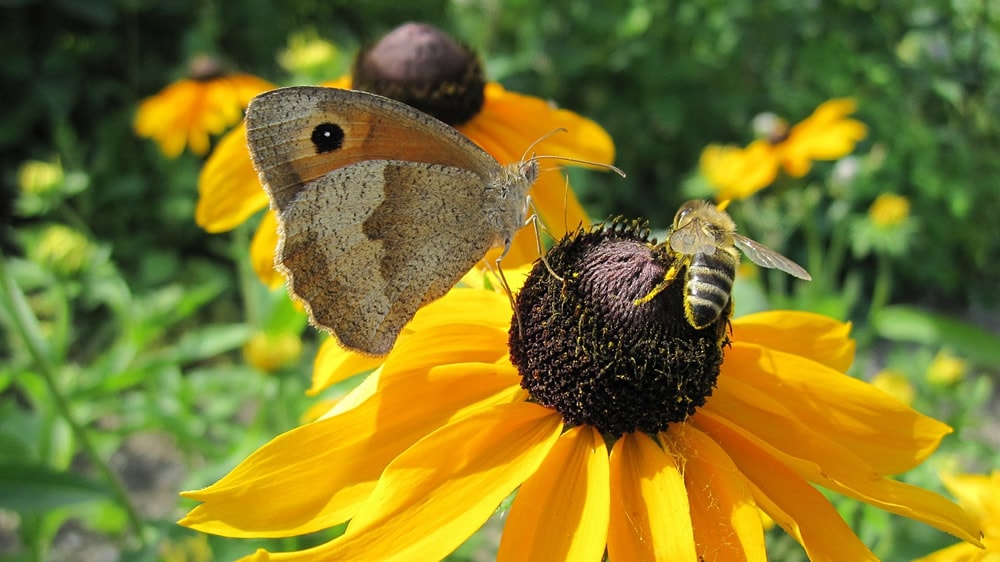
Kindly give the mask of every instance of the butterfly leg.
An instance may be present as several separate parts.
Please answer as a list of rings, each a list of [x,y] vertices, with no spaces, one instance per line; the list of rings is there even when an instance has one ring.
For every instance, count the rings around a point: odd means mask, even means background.
[[[564,278],[555,272],[547,260],[542,238],[542,232],[547,231],[541,221],[539,215],[531,197],[528,195],[527,200],[528,206],[532,211],[531,215],[526,219],[525,226],[532,224],[535,235],[537,248],[540,259],[552,277],[561,282],[565,282]]]
[[[502,259],[506,256],[510,249],[512,242],[512,238],[505,241],[504,250],[494,263],[495,268],[504,290],[509,300],[511,308],[514,312],[514,315],[517,322],[519,334],[522,333],[522,329],[521,320],[517,309],[513,292],[504,274],[501,263]]]

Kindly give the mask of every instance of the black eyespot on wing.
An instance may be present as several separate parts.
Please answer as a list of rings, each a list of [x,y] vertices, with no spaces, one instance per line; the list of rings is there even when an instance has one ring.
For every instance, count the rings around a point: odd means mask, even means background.
[[[315,127],[311,136],[311,140],[315,147],[317,154],[335,151],[342,147],[345,136],[343,129],[338,125],[331,123],[323,123]]]

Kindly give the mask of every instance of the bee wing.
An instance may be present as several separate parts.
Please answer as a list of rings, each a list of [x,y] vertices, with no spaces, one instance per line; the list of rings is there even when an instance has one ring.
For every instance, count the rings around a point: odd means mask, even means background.
[[[733,233],[733,239],[736,246],[754,263],[762,267],[777,269],[803,280],[811,280],[810,274],[803,268],[788,258],[769,248],[747,237],[737,233]]]
[[[692,255],[699,253],[709,255],[714,255],[718,244],[714,233],[709,229],[704,227],[700,221],[694,220],[671,232],[669,239],[671,249],[679,254]]]

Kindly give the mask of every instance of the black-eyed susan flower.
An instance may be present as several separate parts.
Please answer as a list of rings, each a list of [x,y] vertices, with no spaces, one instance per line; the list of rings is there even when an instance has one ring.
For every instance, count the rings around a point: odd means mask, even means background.
[[[153,96],[142,101],[135,116],[134,127],[137,136],[154,139],[167,158],[175,158],[181,154],[186,146],[195,154],[204,156],[209,150],[211,137],[222,133],[241,119],[243,110],[252,98],[258,94],[274,88],[269,82],[248,74],[236,73],[225,73],[214,59],[202,56],[193,60],[188,78],[173,83]]]
[[[533,149],[537,154],[554,155],[610,164],[614,157],[614,147],[608,134],[597,124],[570,111],[557,108],[544,100],[507,91],[498,83],[484,82],[481,65],[473,52],[429,25],[408,23],[396,29],[372,47],[360,52],[351,75],[322,85],[365,90],[405,102],[454,126],[503,164],[519,161],[528,147],[544,137]],[[233,228],[267,206],[267,198],[258,181],[246,149],[245,129],[242,125],[224,137],[201,171],[196,222],[210,232],[222,232]],[[556,237],[577,226],[589,224],[589,220],[561,173],[555,169],[543,172],[530,194],[544,225]],[[275,288],[284,281],[273,268],[273,256],[277,241],[275,218],[267,215],[251,243],[251,258],[255,271],[266,284]],[[538,255],[535,233],[526,228],[517,235],[503,264],[512,267],[533,261]],[[562,127],[567,133],[547,135]]]
[[[372,374],[320,419],[278,436],[209,488],[183,494],[200,502],[180,523],[201,531],[235,537],[284,537],[313,532],[347,522],[345,534],[313,549],[281,553],[257,551],[250,560],[437,560],[449,554],[483,524],[515,489],[496,559],[593,561],[766,559],[760,510],[794,537],[813,560],[871,560],[876,559],[814,485],[929,524],[975,544],[980,531],[963,510],[942,496],[886,477],[921,464],[951,429],[845,373],[854,358],[849,325],[813,313],[763,312],[694,329],[684,317],[682,285],[673,284],[643,305],[634,304],[662,280],[674,257],[653,243],[642,224],[621,223],[580,231],[558,243],[546,256],[554,275],[537,263],[518,293],[513,321],[505,294],[482,288],[457,288],[420,311],[382,363],[333,350],[322,364],[343,371],[328,380],[376,367]]]
[[[1000,560],[1000,470],[994,470],[990,475],[980,474],[941,474],[942,481],[950,493],[957,498],[958,502],[978,523],[983,530],[982,548],[966,543],[958,543],[917,560],[916,562],[988,562]]]
[[[801,177],[808,173],[814,161],[835,160],[852,152],[857,143],[867,135],[867,127],[860,121],[847,117],[856,110],[856,102],[848,97],[824,102],[807,118],[789,129],[783,120],[768,113],[764,129],[763,137],[742,148],[734,146],[710,145],[703,151],[700,162],[701,173],[716,192],[716,200],[743,199],[771,184],[776,179],[780,168],[793,177]]]

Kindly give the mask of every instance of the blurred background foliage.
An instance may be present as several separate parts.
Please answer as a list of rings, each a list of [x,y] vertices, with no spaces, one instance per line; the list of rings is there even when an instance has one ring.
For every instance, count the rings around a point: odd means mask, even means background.
[[[254,547],[195,536],[172,525],[183,510],[175,491],[212,482],[259,444],[295,423],[311,402],[303,396],[316,337],[308,331],[303,356],[269,377],[243,359],[239,350],[258,333],[301,332],[304,323],[283,298],[252,284],[245,258],[249,229],[222,236],[206,234],[193,223],[200,158],[187,153],[168,161],[153,143],[137,139],[131,127],[138,102],[184,76],[193,56],[211,53],[234,68],[286,85],[334,78],[347,67],[355,48],[410,20],[432,23],[480,51],[489,77],[516,91],[549,98],[602,124],[617,142],[617,163],[630,177],[572,172],[574,186],[593,217],[643,216],[665,230],[680,202],[705,190],[697,175],[700,152],[710,143],[748,144],[756,115],[772,111],[794,124],[830,98],[853,97],[870,134],[856,152],[856,171],[840,182],[836,163],[821,163],[804,179],[782,178],[763,199],[732,210],[750,235],[825,273],[818,283],[790,295],[761,278],[736,295],[747,311],[765,303],[816,310],[855,320],[863,345],[856,375],[869,376],[889,365],[916,381],[919,408],[955,424],[962,441],[952,450],[966,469],[990,467],[997,410],[988,402],[996,369],[997,290],[1000,285],[1000,4],[986,0],[763,2],[740,0],[591,2],[562,0],[288,1],[2,0],[0,6],[3,100],[0,124],[0,237],[6,257],[0,376],[0,506],[20,515],[16,524],[0,524],[0,551],[18,559],[58,559],[68,534],[106,533],[111,550],[139,559],[227,559]],[[847,240],[852,225],[883,192],[905,196],[915,225],[900,252],[870,252]],[[278,56],[302,35],[331,41],[341,54],[305,74],[289,75]],[[963,389],[925,381],[926,364],[943,348],[970,360]],[[113,461],[105,467],[123,482],[117,491],[93,460],[117,458],[133,469],[147,461],[155,475],[130,481]],[[136,500],[136,486],[153,480],[162,497],[149,504]],[[139,433],[168,443],[151,451],[129,449]],[[918,546],[948,542],[934,534]],[[875,517],[844,510],[855,522]],[[923,485],[936,479],[930,472],[915,477]],[[993,407],[985,423],[978,414]]]

